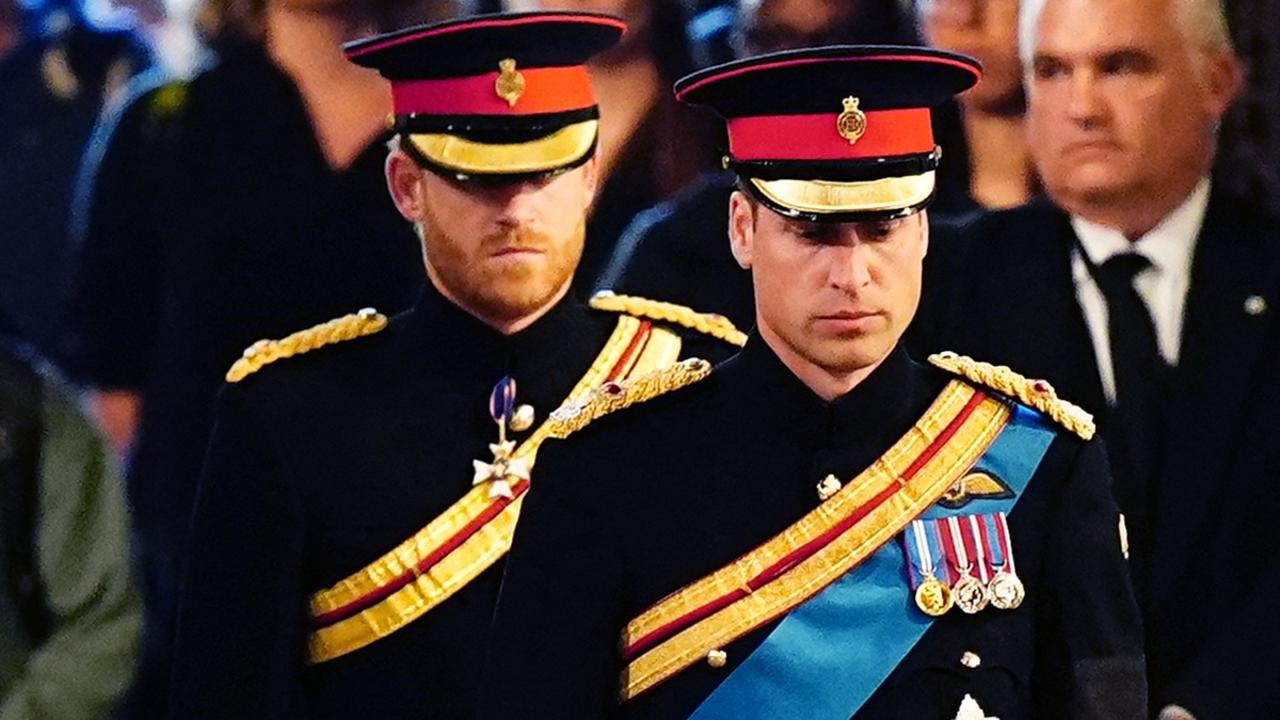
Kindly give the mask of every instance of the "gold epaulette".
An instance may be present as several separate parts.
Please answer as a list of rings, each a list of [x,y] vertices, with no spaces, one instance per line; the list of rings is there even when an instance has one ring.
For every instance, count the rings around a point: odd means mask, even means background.
[[[563,439],[581,430],[594,421],[612,413],[649,400],[703,380],[711,373],[711,363],[697,358],[688,358],[664,369],[658,370],[621,382],[609,382],[597,387],[576,403],[563,405],[551,414],[548,430],[550,438]]]
[[[929,357],[930,363],[946,371],[1010,397],[1048,416],[1060,425],[1083,439],[1088,440],[1094,436],[1096,429],[1092,415],[1076,405],[1058,397],[1053,387],[1046,381],[1026,378],[1008,367],[981,362],[952,352],[942,352]]]
[[[722,315],[710,313],[702,313],[685,306],[633,296],[619,295],[609,291],[600,291],[593,296],[589,304],[594,309],[605,311],[624,313],[637,317],[674,323],[681,326],[716,338],[738,347],[745,345],[747,338],[746,334],[736,328],[730,320]]]
[[[289,335],[279,340],[261,340],[248,347],[228,371],[225,377],[227,382],[236,383],[277,360],[305,353],[321,347],[377,333],[386,327],[388,318],[370,307]]]

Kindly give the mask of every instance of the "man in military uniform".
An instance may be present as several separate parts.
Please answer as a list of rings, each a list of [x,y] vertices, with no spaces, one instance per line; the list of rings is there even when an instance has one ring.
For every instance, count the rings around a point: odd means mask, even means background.
[[[930,110],[977,81],[980,69],[967,57],[923,49],[838,46],[761,56],[702,71],[676,84],[678,98],[710,106],[728,120],[729,165],[740,177],[729,207],[732,249],[739,263],[753,272],[757,326],[742,352],[700,381],[630,412],[599,420],[595,401],[558,413],[579,434],[541,449],[538,488],[524,509],[496,617],[480,717],[921,719],[1140,718],[1146,713],[1141,627],[1128,575],[1105,456],[1089,417],[1041,382],[951,353],[913,362],[898,343],[918,304],[938,152],[930,128]]]
[[[603,295],[584,307],[566,293],[583,246],[585,216],[596,186],[597,109],[583,62],[619,38],[624,25],[611,16],[557,13],[485,16],[404,30],[347,46],[352,61],[377,69],[392,81],[397,141],[386,163],[388,186],[399,210],[420,231],[429,283],[415,307],[392,321],[370,309],[249,349],[228,374],[192,522],[171,695],[173,718],[471,718],[500,570],[527,489],[535,450],[545,437],[563,432],[544,421],[561,402],[605,395],[619,406],[645,398],[616,396],[617,383],[672,366],[684,353],[682,333],[714,340],[723,356],[743,340],[723,319],[636,298]],[[707,362],[690,360],[676,364],[687,374],[702,371]]]

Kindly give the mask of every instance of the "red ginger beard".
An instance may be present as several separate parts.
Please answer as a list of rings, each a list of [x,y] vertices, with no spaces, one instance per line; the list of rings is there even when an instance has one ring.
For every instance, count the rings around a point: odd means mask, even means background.
[[[585,240],[585,217],[581,218],[570,235],[558,241],[544,233],[525,227],[518,227],[484,236],[477,245],[464,243],[446,233],[429,209],[424,214],[420,229],[428,275],[440,291],[469,312],[490,322],[509,324],[533,314],[557,300],[567,288],[582,256]],[[516,248],[535,251],[531,254],[502,255],[503,250]]]

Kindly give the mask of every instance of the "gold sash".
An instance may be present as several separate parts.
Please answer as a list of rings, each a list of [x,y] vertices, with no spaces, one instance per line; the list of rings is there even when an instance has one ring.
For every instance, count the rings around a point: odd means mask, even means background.
[[[987,395],[964,381],[952,380],[910,431],[880,458],[821,505],[775,537],[712,574],[681,588],[629,622],[621,637],[624,667],[619,694],[624,701],[635,697],[702,660],[723,661],[723,646],[782,616],[863,562],[935,502],[980,458],[1011,416],[1010,405]]]
[[[459,500],[407,540],[366,567],[310,597],[310,610],[314,627],[309,639],[309,661],[314,664],[340,657],[399,630],[448,599],[508,552],[527,485],[527,481],[514,484],[515,498],[490,497],[488,483],[475,486]],[[674,332],[629,315],[620,315],[615,329],[600,353],[561,407],[576,407],[585,403],[597,387],[644,378],[677,362],[682,340]],[[533,458],[539,446],[549,437],[557,436],[558,424],[553,416],[536,429],[514,452],[514,458]],[[660,394],[683,379],[653,389]]]

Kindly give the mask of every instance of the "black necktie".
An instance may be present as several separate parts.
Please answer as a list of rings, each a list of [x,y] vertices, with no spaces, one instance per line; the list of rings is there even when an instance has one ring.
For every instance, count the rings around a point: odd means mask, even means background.
[[[1146,605],[1151,549],[1151,498],[1159,472],[1163,449],[1164,401],[1167,395],[1170,369],[1160,354],[1154,325],[1148,307],[1135,288],[1134,277],[1152,264],[1145,256],[1131,252],[1114,256],[1091,271],[1106,301],[1108,320],[1107,324],[1115,383],[1115,400],[1105,434],[1111,449],[1116,499],[1126,517],[1130,535],[1131,559],[1139,601]]]
[[[1115,405],[1117,409],[1146,407],[1152,400],[1152,394],[1159,389],[1159,381],[1167,367],[1160,354],[1154,324],[1147,306],[1137,291],[1133,280],[1152,263],[1143,255],[1131,252],[1115,255],[1094,269],[1094,278],[1104,297],[1107,305],[1108,329],[1115,380]]]

